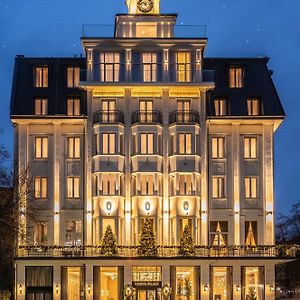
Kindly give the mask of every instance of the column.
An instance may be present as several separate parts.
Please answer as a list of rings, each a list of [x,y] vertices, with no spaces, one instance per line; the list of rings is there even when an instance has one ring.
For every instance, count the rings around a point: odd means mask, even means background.
[[[124,266],[124,286],[127,285],[132,285],[132,268],[129,264],[128,266]]]
[[[25,274],[25,266],[22,264],[17,264],[16,267],[16,284],[15,282],[16,290],[16,294],[15,299],[20,300],[25,300],[25,296],[26,292],[25,287],[26,289]]]
[[[125,69],[126,69],[125,81],[127,82],[131,82],[132,80],[132,50],[130,49],[126,49],[126,54],[125,52],[126,58],[126,65]]]
[[[93,298],[93,264],[86,264],[85,267],[85,282],[86,296],[86,300],[92,300]]]
[[[210,282],[210,277],[209,279],[210,273],[210,269],[209,265],[205,265],[201,266],[201,281],[200,290],[201,300],[209,300],[210,290],[211,289]]]
[[[240,300],[241,298],[242,285],[241,280],[241,267],[239,266],[233,266],[233,276],[232,280],[233,284],[233,300]]]
[[[162,286],[166,285],[167,284],[171,285],[170,284],[171,277],[170,274],[170,266],[162,266]]]
[[[132,139],[131,134],[131,90],[126,88],[125,93],[125,110],[124,114],[125,118],[125,131],[124,136],[127,138],[124,138],[125,156],[125,213],[125,239],[126,245],[131,245],[131,234],[132,236],[131,227],[132,208],[131,197],[131,143]]]
[[[163,90],[162,104],[163,126],[163,142],[162,140],[163,148],[163,202],[162,206],[163,212],[162,211],[163,219],[163,245],[170,245],[169,234],[169,218],[170,214],[169,195],[169,176],[168,169],[169,163],[168,159],[169,129],[169,113],[168,109],[169,105],[169,90]]]
[[[60,300],[61,298],[61,269],[60,265],[54,265],[53,268],[53,300]]]
[[[88,49],[86,50],[87,58],[87,80],[88,82],[92,82],[94,80],[93,71],[93,49]]]
[[[275,265],[272,263],[271,263],[265,266],[265,300],[274,300],[275,298]]]
[[[196,57],[195,66],[194,77],[196,82],[201,82],[203,78],[202,73],[202,49],[197,49],[196,52]]]
[[[163,67],[162,65],[163,73],[162,80],[163,82],[167,82],[170,81],[169,66],[169,49],[164,49],[163,52]]]

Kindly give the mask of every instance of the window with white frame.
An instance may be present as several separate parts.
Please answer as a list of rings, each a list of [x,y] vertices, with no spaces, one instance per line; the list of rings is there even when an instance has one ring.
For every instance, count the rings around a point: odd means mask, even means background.
[[[101,81],[106,82],[117,82],[119,81],[120,71],[120,54],[118,53],[101,53],[100,56],[100,71]]]
[[[80,158],[80,137],[69,137],[67,138],[68,144],[68,158],[72,159],[76,159]]]
[[[48,67],[44,66],[42,67],[35,67],[34,70],[34,86],[40,88],[44,88],[48,87]]]
[[[78,67],[68,67],[67,70],[67,87],[72,88],[79,87],[80,75],[80,68]]]
[[[192,154],[192,134],[190,133],[179,133],[179,154]]]
[[[71,198],[69,199],[76,198],[80,198],[80,178],[78,177],[68,177],[67,180],[67,198]]]
[[[82,222],[79,220],[75,220],[73,221],[66,221],[65,226],[65,245],[68,246],[80,246],[82,242]]]
[[[240,66],[231,66],[229,69],[229,80],[230,88],[243,88],[244,86],[244,68]]]
[[[192,193],[192,174],[180,174],[179,177],[179,195],[191,195]]]
[[[105,154],[116,154],[116,144],[115,146],[116,140],[115,142],[116,137],[115,133],[103,133],[102,136],[102,153]]]
[[[150,133],[141,133],[140,138],[141,148],[140,146],[141,152],[141,154],[154,154],[154,134]]]
[[[257,178],[255,177],[245,177],[245,198],[249,199],[250,198],[257,198]]]
[[[142,174],[140,177],[140,183],[141,191],[141,195],[153,195],[154,193],[154,176],[149,174]]]
[[[177,52],[176,55],[176,78],[177,82],[190,82],[191,80],[191,53],[189,52]]]
[[[219,98],[221,99],[216,99],[214,100],[215,116],[223,116],[227,115],[227,100],[223,98]]]
[[[79,116],[80,114],[80,99],[78,98],[68,98],[67,101],[67,115],[70,116]]]
[[[211,245],[219,247],[226,246],[228,242],[228,222],[226,221],[211,221],[210,224],[210,243]]]
[[[105,195],[115,195],[116,193],[116,178],[114,174],[103,174],[102,177],[102,194]]]
[[[248,98],[247,101],[247,111],[249,116],[257,116],[261,114],[261,104],[260,99],[256,98]]]
[[[225,190],[225,178],[223,177],[214,176],[213,178],[212,176],[212,197],[215,198],[224,198],[226,197]]]
[[[47,159],[48,157],[48,137],[35,137],[35,158],[38,159]]]
[[[143,73],[143,81],[146,82],[156,82],[157,80],[157,54],[155,53],[143,53],[142,55]]]
[[[48,100],[47,98],[43,98],[37,97],[39,98],[35,98],[35,115],[47,115],[48,111]]]
[[[212,158],[215,159],[221,159],[225,158],[225,138],[223,137],[213,137],[212,140]]]
[[[37,176],[39,177],[35,177],[34,182],[34,193],[35,199],[46,199],[48,196],[48,185],[47,187],[48,180],[47,182],[47,177],[43,177]]]
[[[255,137],[244,137],[244,158],[247,159],[255,159],[258,157],[257,152],[257,138]]]

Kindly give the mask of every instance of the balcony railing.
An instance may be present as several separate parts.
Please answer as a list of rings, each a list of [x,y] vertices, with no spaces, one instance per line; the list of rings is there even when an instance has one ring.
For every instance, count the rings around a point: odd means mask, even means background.
[[[85,69],[81,69],[80,76],[80,80],[82,83],[86,82],[105,83],[109,84],[128,83],[130,82],[135,83],[143,83],[153,85],[166,82],[171,83],[185,84],[192,83],[207,83],[214,82],[214,70],[201,70],[197,68],[195,64],[161,64],[163,63],[143,64],[140,63],[136,64],[112,63],[108,64],[94,63],[92,71],[88,71]]]
[[[292,245],[290,246],[228,246],[224,247],[206,246],[195,246],[196,250],[193,257],[200,258],[232,258],[236,257],[267,258],[293,258],[299,255],[300,247],[299,245]],[[52,246],[25,246],[23,247],[19,247],[17,251],[16,256],[20,258],[39,258],[50,257],[73,258],[79,257],[96,258],[104,257],[105,255],[101,254],[101,246],[72,246],[68,247]],[[138,246],[117,246],[118,251],[116,255],[113,256],[116,258],[143,258],[138,253]],[[157,253],[156,257],[163,258],[178,258],[183,256],[179,254],[179,247],[175,246],[157,246]]]
[[[111,111],[104,111],[100,110],[100,111],[95,112],[93,116],[93,123],[101,123],[105,124],[110,123],[120,123],[124,124],[124,116],[123,112],[117,110]]]
[[[195,111],[174,111],[169,114],[169,123],[171,124],[175,123],[182,124],[190,124],[199,123],[200,122],[199,113]]]
[[[155,111],[136,111],[132,113],[132,124],[139,123],[155,124],[156,123],[162,124],[162,117],[161,112],[157,111],[153,110]]]

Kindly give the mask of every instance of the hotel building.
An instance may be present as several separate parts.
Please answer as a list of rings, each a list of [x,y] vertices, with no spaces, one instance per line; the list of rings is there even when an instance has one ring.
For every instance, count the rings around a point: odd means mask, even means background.
[[[20,201],[20,233],[15,263],[16,299],[45,300],[102,300],[133,299],[144,300],[169,299],[252,300],[275,299],[275,265],[282,259],[274,243],[274,135],[285,115],[267,66],[268,58],[212,58],[204,56],[207,40],[204,26],[177,26],[175,14],[161,14],[159,0],[127,0],[128,14],[116,14],[114,33],[108,37],[101,26],[83,26],[82,43],[86,56],[77,58],[34,58],[16,57],[11,102],[11,118],[14,128],[14,147],[18,173],[28,168],[34,190],[33,195]],[[158,247],[158,255],[150,257],[138,256],[137,247],[140,233],[147,218],[151,221]],[[118,247],[117,255],[110,257],[101,255],[99,247],[108,224],[112,228]],[[191,257],[178,254],[178,246],[186,224],[195,243],[195,252]],[[27,217],[29,204],[36,210],[37,217],[33,220]],[[163,293],[170,285],[172,293],[166,298]]]

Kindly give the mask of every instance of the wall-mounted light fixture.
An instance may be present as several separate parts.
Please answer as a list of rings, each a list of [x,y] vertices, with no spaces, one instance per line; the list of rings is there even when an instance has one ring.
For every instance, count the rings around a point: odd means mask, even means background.
[[[19,284],[19,288],[18,288],[20,296],[23,292],[23,289],[22,284]]]
[[[89,295],[91,292],[91,285],[89,283],[87,289]]]
[[[239,292],[241,291],[241,287],[240,284],[237,284],[236,287],[236,291]]]
[[[235,211],[235,215],[239,215],[239,211]]]
[[[168,64],[168,60],[164,60],[164,64],[167,65]]]
[[[148,200],[145,204],[145,209],[149,215],[149,213],[151,208],[151,204]]]
[[[204,287],[204,291],[208,291],[208,284],[205,284]]]
[[[201,63],[200,59],[197,60],[197,65],[200,65]]]
[[[275,289],[273,284],[270,284],[269,287],[270,292],[273,292],[274,290]]]
[[[205,214],[208,213],[204,210],[200,212],[203,214]]]
[[[106,203],[106,209],[109,216],[112,209],[112,202],[108,201]]]
[[[271,211],[267,211],[266,213],[267,217],[268,215],[272,215],[274,213]]]
[[[189,202],[188,201],[184,201],[183,206],[183,208],[186,213],[187,214],[188,214],[189,206]]]
[[[59,287],[57,283],[55,287],[56,294],[60,293],[59,292]]]

